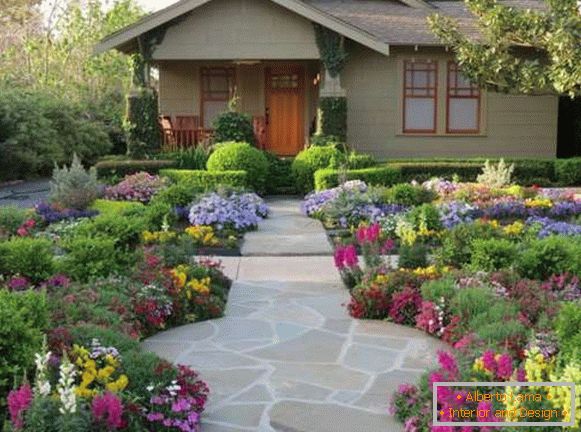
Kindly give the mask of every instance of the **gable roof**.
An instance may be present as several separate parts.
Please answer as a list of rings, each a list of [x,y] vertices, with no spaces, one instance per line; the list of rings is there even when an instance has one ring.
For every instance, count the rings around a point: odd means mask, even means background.
[[[134,50],[136,46],[136,41],[138,37],[158,27],[168,23],[188,13],[213,0],[182,0],[164,9],[145,17],[137,22],[106,37],[95,48],[95,53],[101,53],[111,49],[118,49],[125,52]],[[366,31],[321,10],[306,2],[299,0],[270,0],[270,1],[314,22],[332,30],[367,47],[389,56],[389,45],[382,42]],[[404,0],[408,1],[420,1],[424,0]]]
[[[427,24],[427,17],[436,12],[456,19],[462,31],[470,37],[479,37],[472,14],[467,10],[463,1],[453,0],[268,0],[313,22],[317,23],[384,55],[389,55],[389,45],[408,45],[441,46],[441,42],[433,35]],[[181,0],[166,8],[145,17],[139,21],[108,36],[95,47],[95,53],[101,53],[111,49],[117,49],[127,53],[138,49],[138,37],[158,27],[168,24],[213,0]],[[545,9],[543,0],[500,0],[500,4],[525,9]]]

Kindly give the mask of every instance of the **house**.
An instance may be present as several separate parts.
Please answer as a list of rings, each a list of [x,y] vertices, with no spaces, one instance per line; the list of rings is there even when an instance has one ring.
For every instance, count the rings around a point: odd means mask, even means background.
[[[347,142],[352,148],[381,158],[498,156],[517,157],[555,157],[557,144],[558,97],[553,95],[511,95],[482,90],[464,80],[451,54],[428,29],[426,17],[435,12],[457,17],[464,31],[475,32],[470,15],[461,1],[419,0],[182,0],[104,39],[96,48],[97,53],[115,49],[127,53],[140,52],[159,69],[160,112],[168,116],[195,116],[201,127],[210,128],[215,117],[225,109],[234,92],[240,99],[239,108],[266,126],[266,148],[280,155],[293,156],[306,145],[314,127],[319,97],[347,97]],[[333,78],[323,69],[313,23],[341,35],[348,58],[339,78]],[[541,7],[541,0],[504,0],[519,7]]]

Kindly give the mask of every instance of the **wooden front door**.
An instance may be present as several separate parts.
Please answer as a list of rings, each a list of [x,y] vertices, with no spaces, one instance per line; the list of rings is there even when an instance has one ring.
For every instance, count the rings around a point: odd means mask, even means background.
[[[275,66],[266,69],[266,117],[268,141],[266,148],[277,155],[284,156],[295,156],[304,146],[304,104],[305,84],[304,69],[300,66]]]

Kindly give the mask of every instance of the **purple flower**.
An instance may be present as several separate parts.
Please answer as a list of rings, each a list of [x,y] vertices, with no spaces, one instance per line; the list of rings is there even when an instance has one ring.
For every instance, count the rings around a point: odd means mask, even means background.
[[[476,218],[482,213],[478,208],[461,201],[451,201],[451,202],[443,204],[439,207],[440,217],[442,223],[445,228],[450,229],[460,224],[472,222]]]
[[[20,291],[25,289],[29,287],[30,283],[30,282],[26,277],[22,277],[18,276],[16,277],[12,277],[8,282],[8,287],[12,290],[16,291]]]
[[[53,207],[47,203],[41,202],[35,206],[35,211],[45,224],[49,224],[65,220],[70,220],[93,217],[99,214],[99,212],[94,210],[61,209]]]
[[[189,214],[189,220],[192,225],[209,225],[214,227],[219,230],[226,228],[231,228],[240,231],[244,231],[254,229],[262,219],[268,215],[268,208],[262,199],[257,195],[253,193],[245,193],[243,194],[233,193],[227,196],[223,196],[217,193],[211,193],[204,196],[191,207]]]
[[[148,421],[152,422],[156,422],[161,421],[165,418],[163,414],[158,412],[153,412],[155,413],[148,413],[146,417]]]
[[[165,179],[155,175],[152,175],[146,172],[141,172],[136,174],[126,176],[123,181],[114,186],[106,188],[105,193],[105,197],[110,200],[131,201],[136,201],[145,203],[149,202],[154,195],[166,186],[167,183]]]
[[[558,221],[545,217],[531,217],[526,220],[526,224],[538,228],[538,238],[544,238],[552,235],[573,236],[581,235],[581,226],[576,224]]]

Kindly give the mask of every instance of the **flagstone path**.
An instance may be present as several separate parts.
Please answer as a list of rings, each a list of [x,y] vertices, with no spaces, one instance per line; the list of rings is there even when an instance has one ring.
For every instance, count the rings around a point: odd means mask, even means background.
[[[333,265],[332,253],[321,224],[301,215],[298,200],[278,199],[270,201],[271,217],[261,224],[259,231],[246,235],[242,257],[222,258],[227,273],[234,281],[224,318],[180,327],[157,335],[143,342],[144,347],[173,362],[193,366],[210,385],[211,397],[203,419],[203,432],[231,432],[248,431],[271,432],[380,432],[402,431],[401,426],[387,414],[390,395],[402,383],[416,381],[426,367],[433,364],[436,351],[444,346],[417,330],[379,321],[354,320],[347,315],[344,304],[350,298]]]

